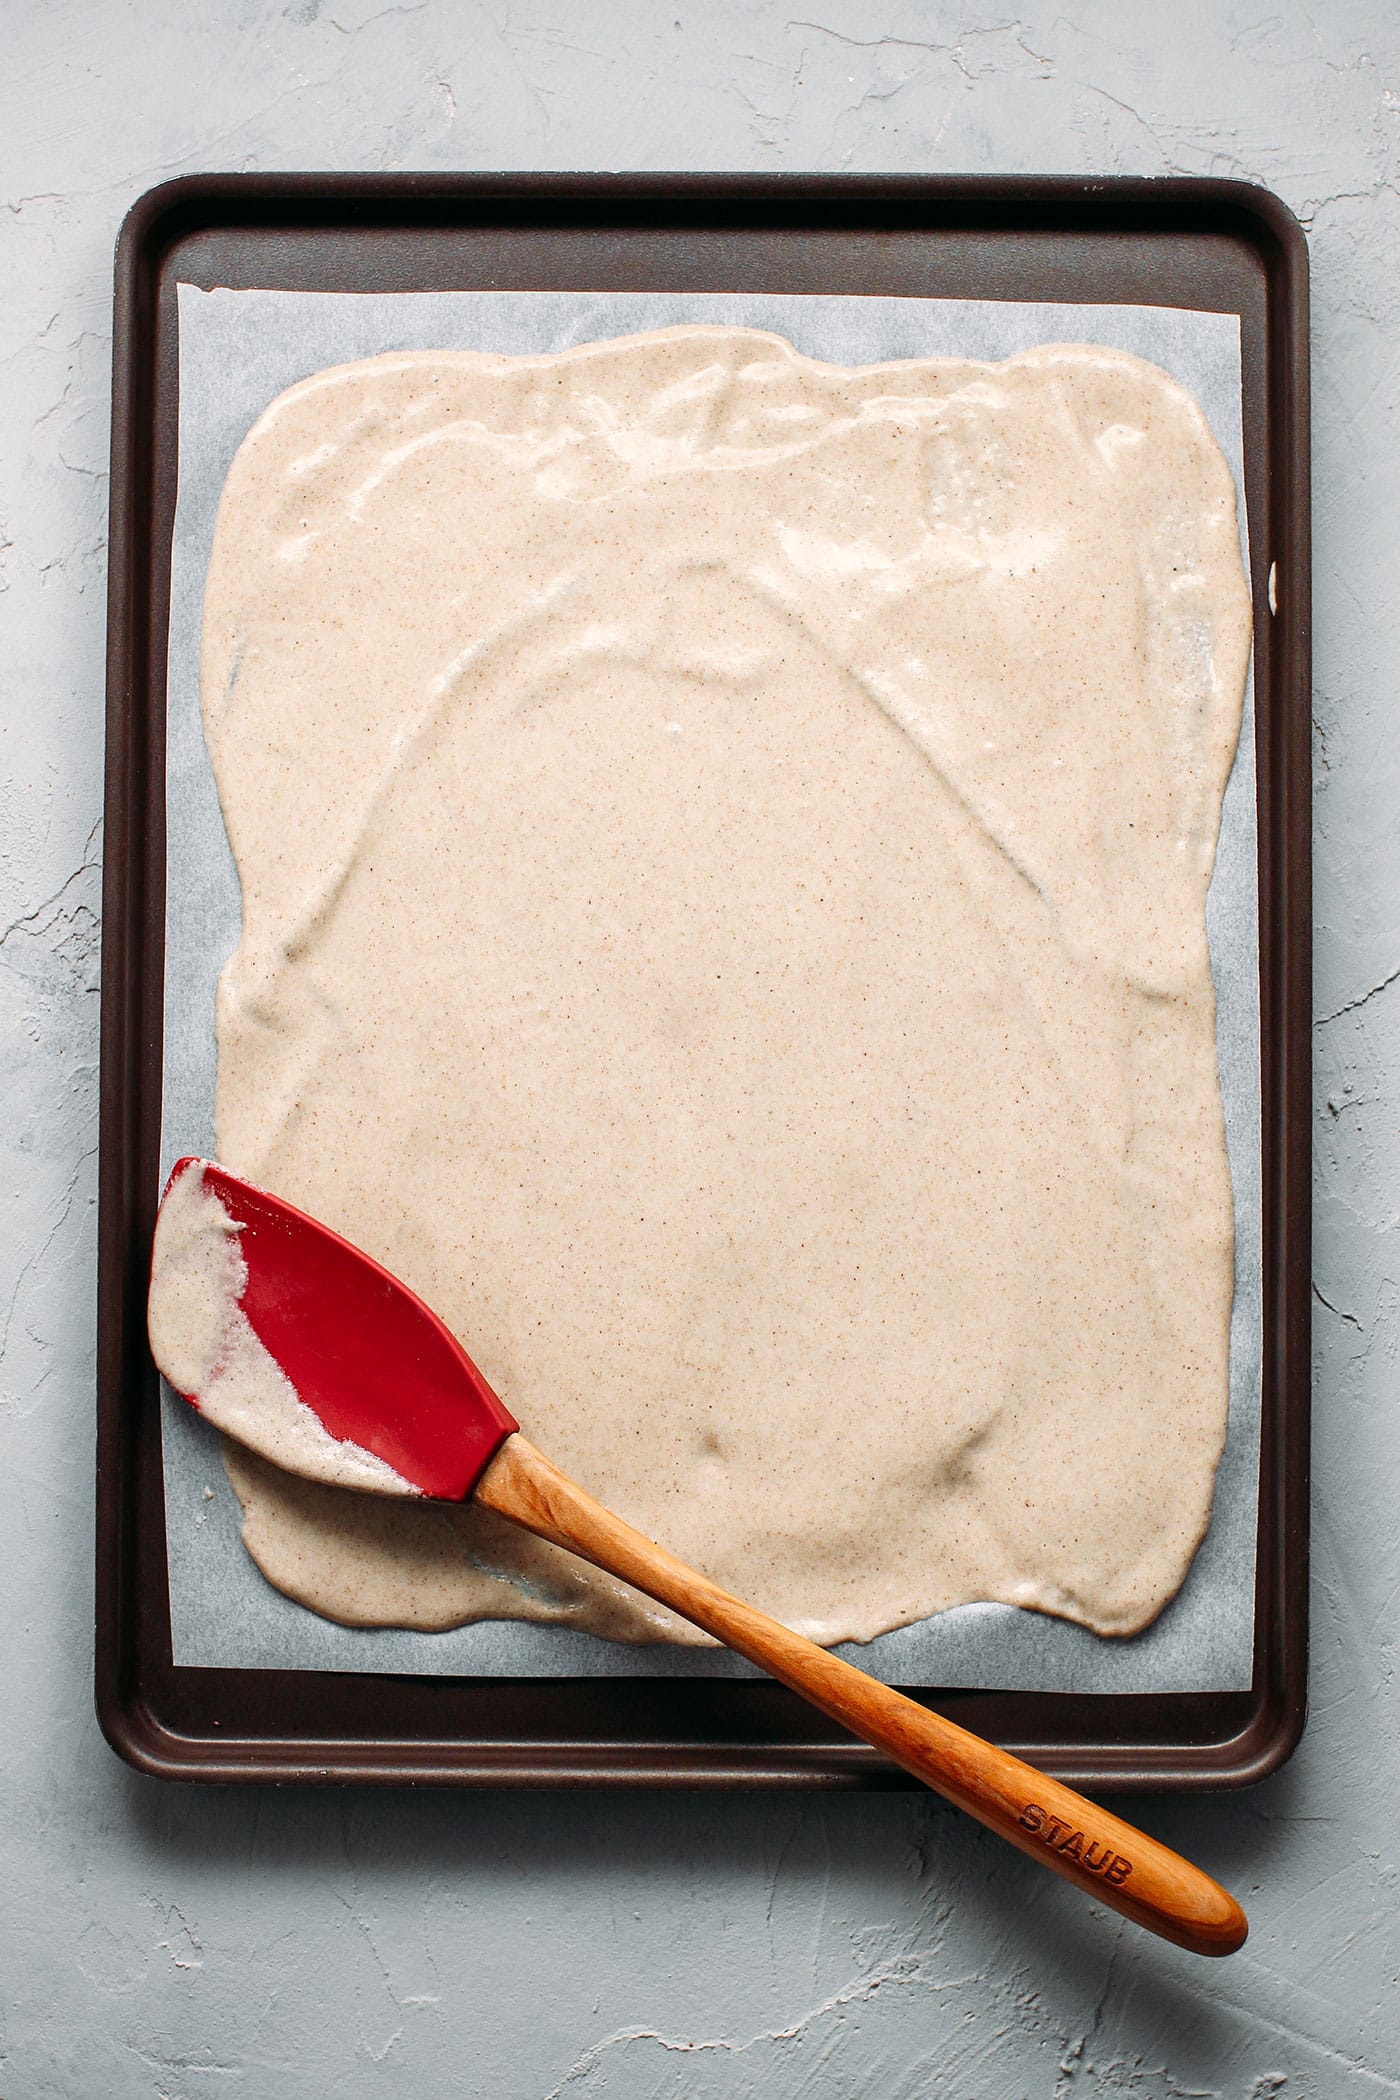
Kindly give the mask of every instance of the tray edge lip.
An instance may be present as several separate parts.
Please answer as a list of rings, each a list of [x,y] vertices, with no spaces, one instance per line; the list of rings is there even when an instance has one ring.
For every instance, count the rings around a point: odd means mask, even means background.
[[[173,230],[161,226],[180,212],[237,203],[395,201],[602,202],[632,203],[652,199],[744,204],[874,202],[1014,206],[1118,203],[1156,208],[1195,204],[1231,207],[1272,239],[1306,281],[1308,250],[1303,226],[1286,202],[1263,184],[1222,176],[1055,173],[1036,174],[879,170],[845,173],[813,171],[579,169],[575,170],[225,170],[213,168],[172,176],[140,193],[129,206],[119,228],[116,257],[118,283],[129,281],[138,257],[154,239],[169,242]]]
[[[369,1739],[325,1738],[315,1754],[297,1754],[278,1738],[194,1738],[169,1729],[138,1699],[99,1711],[104,1736],[117,1755],[144,1776],[185,1784],[328,1785],[550,1789],[604,1788],[724,1791],[800,1789],[848,1792],[925,1791],[920,1782],[865,1746],[789,1745],[782,1754],[753,1756],[746,1746],[609,1743],[434,1742],[420,1737],[379,1746]],[[1278,1770],[1296,1746],[1297,1732],[1287,1722],[1261,1727],[1257,1719],[1220,1747],[1241,1746],[1233,1760],[1183,1773],[1146,1759],[1115,1774],[1092,1763],[1098,1746],[1089,1744],[1070,1756],[1038,1755],[1035,1768],[1098,1795],[1214,1794],[1250,1787]]]

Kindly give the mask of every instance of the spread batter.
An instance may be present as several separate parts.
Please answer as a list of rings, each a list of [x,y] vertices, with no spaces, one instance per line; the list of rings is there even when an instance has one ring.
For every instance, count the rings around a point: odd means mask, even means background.
[[[1110,349],[1047,347],[993,366],[930,360],[842,370],[756,331],[691,326],[542,356],[400,353],[318,374],[274,401],[240,449],[224,493],[206,593],[204,723],[244,895],[243,937],[219,988],[218,1155],[370,1250],[442,1314],[535,1442],[603,1501],[717,1580],[820,1640],[863,1639],[965,1600],[1003,1599],[1127,1635],[1175,1593],[1205,1528],[1226,1421],[1233,1234],[1203,908],[1241,709],[1250,627],[1231,476],[1196,405],[1163,371]],[[348,1494],[228,1450],[248,1547],[273,1583],[334,1618],[434,1628],[492,1615],[561,1620],[620,1638],[686,1637],[658,1606],[480,1512]]]

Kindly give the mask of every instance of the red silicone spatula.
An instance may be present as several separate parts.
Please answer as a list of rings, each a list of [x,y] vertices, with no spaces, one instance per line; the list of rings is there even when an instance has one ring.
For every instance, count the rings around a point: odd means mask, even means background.
[[[634,1585],[743,1655],[1012,1843],[1101,1901],[1170,1941],[1202,1955],[1227,1955],[1244,1943],[1247,1919],[1227,1891],[1178,1855],[1064,1786],[870,1677],[732,1596],[610,1513],[535,1450],[447,1328],[426,1305],[370,1257],[294,1207],[213,1165],[205,1165],[206,1183],[236,1223],[248,1278],[240,1304],[259,1339],[330,1434],[375,1454],[426,1496],[476,1501]],[[169,1186],[201,1163],[187,1158],[176,1166]]]

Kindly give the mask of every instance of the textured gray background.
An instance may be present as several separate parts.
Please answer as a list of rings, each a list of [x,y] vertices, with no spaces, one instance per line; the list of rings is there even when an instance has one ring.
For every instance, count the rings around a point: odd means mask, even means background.
[[[0,1567],[4,1567],[0,1860],[0,2092],[5,2100],[322,2100],[329,2094],[501,2100],[866,2100],[1270,2099],[1400,2092],[1395,1839],[1399,1440],[1395,1422],[1400,1030],[1400,762],[1390,732],[1400,651],[1396,428],[1400,391],[1400,12],[1391,0],[1031,0],[1024,12],[879,0],[493,0],[291,0],[6,2],[0,22],[0,1377]],[[1240,1957],[1208,1967],[1116,1924],[928,1798],[315,1797],[165,1789],[127,1773],[101,1743],[90,1714],[93,1300],[103,615],[111,243],[128,202],[161,177],[207,167],[680,167],[1073,170],[1240,175],[1275,187],[1309,227],[1314,265],[1316,506],[1317,1227],[1313,1722],[1290,1768],[1247,1796],[1133,1804],[1146,1826],[1195,1854],[1245,1896],[1255,1929]]]

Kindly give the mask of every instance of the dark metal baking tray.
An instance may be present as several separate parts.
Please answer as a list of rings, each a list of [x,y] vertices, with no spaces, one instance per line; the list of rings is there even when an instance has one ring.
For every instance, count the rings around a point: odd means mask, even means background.
[[[399,1784],[897,1787],[914,1783],[776,1685],[706,1681],[449,1679],[173,1667],[171,1653],[157,1381],[144,1336],[144,1288],[157,1189],[162,1043],[165,657],[177,437],[177,282],[331,290],[522,289],[736,290],[1163,304],[1232,312],[1241,317],[1247,510],[1255,599],[1263,1070],[1264,1396],[1253,1690],[1244,1693],[1100,1697],[997,1692],[913,1694],[1067,1780],[1093,1789],[1203,1789],[1248,1783],[1279,1766],[1298,1740],[1305,1713],[1308,1557],[1310,961],[1309,535],[1306,247],[1295,221],[1272,195],[1243,184],[1203,180],[671,176],[231,175],[179,179],[145,195],[126,220],[117,253],[112,444],[99,1267],[96,1702],[106,1737],[133,1766],[171,1778]]]

